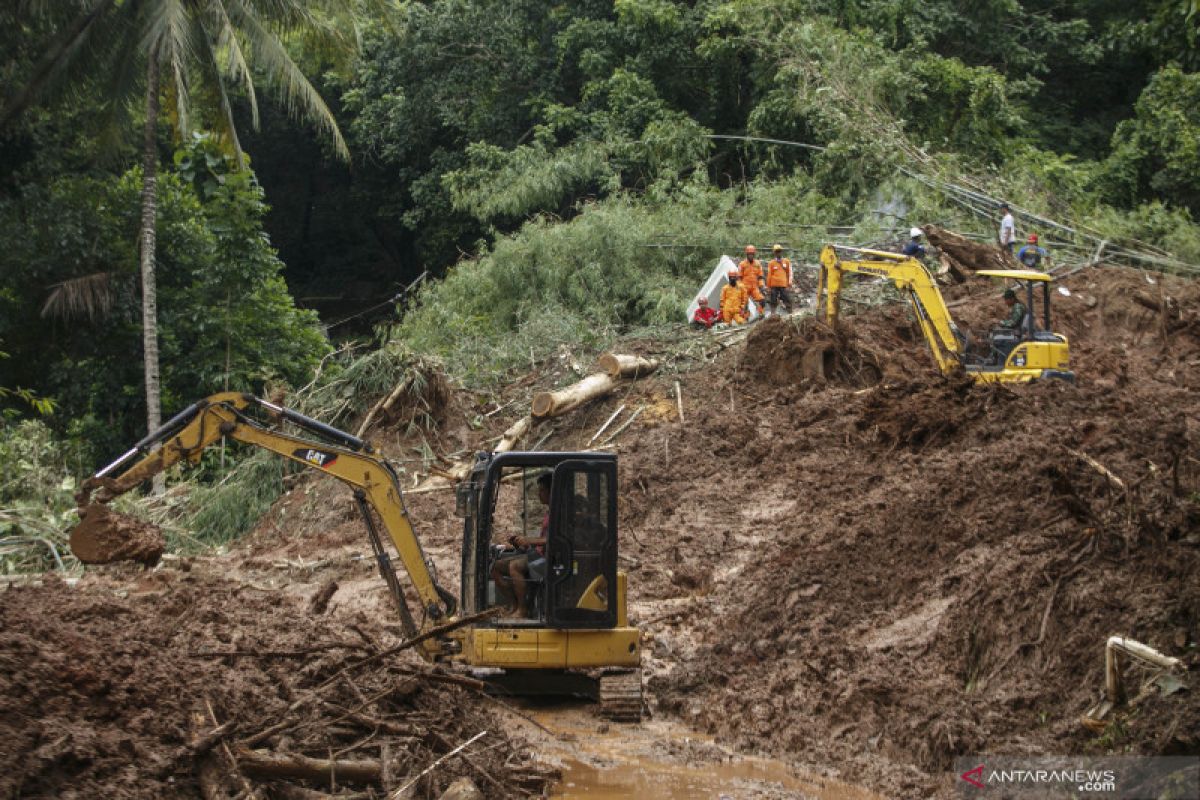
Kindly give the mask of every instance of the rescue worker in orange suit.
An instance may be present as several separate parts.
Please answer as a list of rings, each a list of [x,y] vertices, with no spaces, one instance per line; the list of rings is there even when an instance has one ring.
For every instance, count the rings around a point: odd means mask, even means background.
[[[793,280],[792,265],[790,260],[783,257],[783,249],[781,245],[777,244],[773,246],[773,258],[767,264],[767,276],[766,280],[767,292],[766,304],[768,309],[773,313],[777,312],[781,303],[790,314],[792,310],[792,300],[789,289]]]
[[[699,328],[710,329],[716,323],[720,321],[720,314],[717,310],[710,307],[708,298],[704,296],[700,296],[697,301],[698,307],[695,312],[692,319],[692,327],[699,329]]]
[[[740,325],[747,321],[746,309],[747,295],[744,289],[739,284],[741,274],[737,271],[730,271],[728,275],[728,285],[722,288],[720,303],[720,318],[723,323]]]
[[[762,276],[763,272],[761,263],[756,258],[756,249],[752,244],[745,247],[745,259],[740,262],[739,267],[742,288],[746,293],[748,298],[754,301],[760,314],[762,313],[764,296],[762,290]]]

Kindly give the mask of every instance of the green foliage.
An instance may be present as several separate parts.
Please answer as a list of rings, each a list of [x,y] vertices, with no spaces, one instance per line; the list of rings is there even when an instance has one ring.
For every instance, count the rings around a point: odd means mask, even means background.
[[[187,509],[175,527],[167,529],[169,545],[172,549],[186,551],[225,544],[251,530],[266,513],[282,493],[286,464],[279,456],[265,451],[254,451],[244,455],[212,485],[193,484],[187,498]]]
[[[0,254],[0,268],[13,277],[9,287],[16,301],[0,321],[0,332],[12,353],[11,367],[19,382],[59,401],[59,428],[70,426],[96,448],[97,461],[139,437],[142,402],[138,354],[141,346],[135,249],[140,171],[135,169],[118,179],[65,176],[28,189],[21,197],[0,200],[0,233],[13,243]],[[313,313],[295,309],[281,275],[282,266],[261,230],[266,205],[250,171],[228,172],[205,204],[173,173],[159,179],[160,346],[164,365],[164,404],[169,409],[223,388],[257,391],[271,378],[301,384],[326,347]],[[105,313],[51,323],[38,314],[51,286],[66,279],[101,274],[110,303]]]
[[[6,423],[0,418],[0,462],[6,466],[0,478],[0,538],[13,541],[1,551],[3,571],[41,571],[56,567],[49,550],[43,543],[29,539],[45,540],[56,546],[62,554],[66,554],[66,530],[77,521],[73,497],[75,483],[71,475],[78,468],[77,455],[58,441],[40,419]]]
[[[576,217],[562,224],[548,218],[534,219],[476,259],[460,262],[442,281],[427,288],[396,331],[397,338],[414,351],[437,355],[451,373],[475,384],[496,381],[508,370],[527,368],[532,360],[544,358],[561,345],[594,350],[634,327],[680,323],[683,309],[722,253],[737,253],[747,241],[766,246],[778,238],[800,246],[793,223],[798,216],[813,224],[837,220],[839,205],[820,195],[811,180],[800,177],[776,184],[754,184],[740,204],[732,193],[709,187],[700,175],[676,189],[656,188],[644,201],[622,196],[584,205]],[[819,233],[814,229],[811,244],[815,246]]]
[[[1119,124],[1113,138],[1113,151],[1105,164],[1107,182],[1119,202],[1131,202],[1166,196],[1189,208],[1195,213],[1200,213],[1200,73],[1186,73],[1175,66],[1169,66],[1155,74],[1135,104],[1135,117]]]

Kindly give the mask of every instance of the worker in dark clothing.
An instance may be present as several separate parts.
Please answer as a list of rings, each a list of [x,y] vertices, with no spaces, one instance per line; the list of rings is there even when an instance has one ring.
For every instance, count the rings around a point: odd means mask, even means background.
[[[1009,309],[1009,313],[1007,317],[999,323],[1000,327],[1016,330],[1020,327],[1025,317],[1027,311],[1026,306],[1017,299],[1017,294],[1013,289],[1009,288],[1004,291],[1003,296],[1004,301]]]
[[[910,231],[911,238],[901,251],[901,255],[913,257],[918,259],[923,258],[926,254],[926,247],[922,245],[920,240],[923,235],[923,231],[919,228],[913,227]]]
[[[1049,259],[1048,252],[1038,244],[1039,241],[1038,236],[1036,233],[1029,235],[1027,245],[1022,247],[1017,254],[1017,258],[1020,263],[1027,268],[1033,270],[1037,270],[1041,268],[1042,261]]]

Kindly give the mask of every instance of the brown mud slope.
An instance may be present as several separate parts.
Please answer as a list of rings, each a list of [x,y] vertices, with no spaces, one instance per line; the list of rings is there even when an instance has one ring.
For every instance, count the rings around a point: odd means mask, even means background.
[[[495,797],[538,794],[550,777],[526,762],[486,706],[466,688],[439,683],[411,653],[352,668],[328,685],[323,683],[352,664],[397,643],[397,636],[374,615],[346,613],[334,619],[309,613],[306,599],[216,575],[203,576],[200,561],[194,569],[161,568],[154,573],[107,573],[74,587],[53,581],[42,587],[14,587],[0,594],[0,760],[7,766],[0,778],[0,797],[234,797],[246,786],[232,774],[222,745],[197,753],[196,744],[219,724],[232,723],[222,742],[243,762],[245,748],[259,753],[298,754],[356,762],[361,770],[388,764],[384,784],[394,788],[476,733],[489,732],[468,754],[472,764],[453,758],[418,785],[418,797],[437,797],[456,776],[467,776]],[[278,780],[246,778],[269,797],[303,797],[297,786],[329,791],[328,781]],[[343,776],[338,786],[365,787]]]
[[[649,687],[660,711],[675,713],[731,742],[801,761],[833,765],[852,778],[901,798],[953,792],[946,776],[955,756],[979,753],[1200,753],[1200,699],[1195,691],[1148,697],[1097,735],[1084,729],[1078,719],[1102,695],[1104,641],[1112,634],[1128,635],[1196,665],[1200,618],[1200,339],[1193,324],[1166,325],[1134,297],[1138,292],[1167,293],[1177,321],[1192,319],[1200,304],[1197,285],[1121,270],[1091,270],[1069,278],[1072,298],[1057,298],[1055,328],[1070,335],[1078,385],[983,386],[938,376],[922,343],[895,308],[852,317],[853,336],[835,345],[815,339],[810,325],[767,324],[685,383],[687,425],[663,425],[639,435],[622,453],[624,547],[635,606],[649,631]],[[834,380],[814,381],[802,367],[813,346],[852,365],[878,358],[885,379],[871,388],[854,369],[833,370]],[[955,311],[978,330],[1002,311],[994,290]]]

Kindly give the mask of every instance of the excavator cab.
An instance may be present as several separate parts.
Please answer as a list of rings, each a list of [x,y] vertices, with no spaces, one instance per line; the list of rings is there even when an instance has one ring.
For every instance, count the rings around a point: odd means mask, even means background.
[[[995,327],[989,335],[990,351],[981,367],[981,371],[1005,371],[1014,375],[1030,374],[1035,377],[1060,379],[1073,382],[1075,374],[1068,369],[1068,341],[1065,335],[1054,333],[1051,328],[1051,276],[1045,273],[1028,270],[981,270],[975,274],[1014,281],[1017,294],[1027,311],[1017,328]]]
[[[468,479],[457,485],[456,508],[463,520],[461,599],[463,615],[478,614],[502,602],[491,571],[512,533],[545,539],[543,570],[527,575],[527,612],[523,616],[491,617],[465,631],[461,658],[496,690],[521,694],[576,695],[599,699],[602,713],[616,720],[637,720],[641,715],[640,634],[628,621],[625,573],[618,571],[617,456],[603,453],[543,452],[479,453]],[[551,474],[550,503],[542,506],[537,495],[538,478]]]
[[[459,485],[456,507],[464,519],[462,578],[464,614],[478,612],[500,603],[504,591],[492,577],[492,566],[511,551],[504,545],[513,534],[546,539],[545,545],[528,553],[529,569],[526,578],[528,613],[520,617],[499,618],[487,624],[502,628],[525,628],[541,626],[560,629],[601,629],[614,627],[623,613],[623,593],[617,593],[616,457],[610,454],[534,453],[509,452],[497,454],[480,453],[469,480]],[[541,475],[552,475],[549,506],[538,501],[537,482]]]

